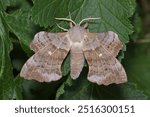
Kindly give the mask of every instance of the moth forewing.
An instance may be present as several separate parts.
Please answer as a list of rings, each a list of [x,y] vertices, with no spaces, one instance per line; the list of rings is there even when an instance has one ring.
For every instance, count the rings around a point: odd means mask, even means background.
[[[111,31],[107,31],[109,32],[105,32],[96,34],[97,36],[97,38],[103,47],[104,48],[111,54],[115,57],[117,56],[119,52],[123,47],[122,43],[119,38],[117,34]]]
[[[62,34],[55,34],[55,36],[50,36],[48,37],[52,40],[51,43],[49,43],[43,48],[39,50],[30,58],[29,59],[24,65],[21,71],[20,76],[25,77],[23,78],[31,80],[36,80],[40,82],[48,82],[55,81],[61,78],[62,76],[61,69],[61,65],[63,61],[70,49],[70,43],[66,35]],[[45,37],[47,37],[46,35]],[[62,36],[63,35],[65,36]]]

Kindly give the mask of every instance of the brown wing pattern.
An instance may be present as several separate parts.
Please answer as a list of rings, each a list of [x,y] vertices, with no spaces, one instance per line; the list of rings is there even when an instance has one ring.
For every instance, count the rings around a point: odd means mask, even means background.
[[[32,79],[36,80],[40,82],[47,82],[54,81],[60,79],[62,75],[61,72],[61,65],[68,52],[70,49],[70,42],[68,40],[67,36],[61,37],[63,36],[59,34],[55,34],[58,36],[54,36],[58,38],[56,38],[51,41],[51,43],[50,43],[43,48],[41,49],[37,52],[26,62],[21,71],[20,76],[21,76],[27,79]]]
[[[85,40],[89,42],[85,42],[88,44],[90,44],[86,47],[93,48],[93,49],[100,44],[112,55],[116,57],[118,54],[118,53],[123,46],[120,40],[119,39],[117,34],[111,31],[107,31],[109,32],[97,33],[88,33],[88,39]]]
[[[64,33],[58,33],[58,34],[46,32],[44,31],[42,31],[38,33],[34,36],[34,38],[31,43],[30,46],[31,49],[35,52],[36,52],[41,49],[43,48],[49,44],[56,38],[61,38],[60,36],[64,36],[66,34]],[[59,37],[58,36],[59,34]]]
[[[116,58],[115,58],[122,46],[122,45],[118,38],[115,37],[117,36],[110,37],[108,36],[112,36],[112,31],[110,35],[108,31],[108,33],[96,33],[92,34],[92,33],[87,34],[87,36],[84,41],[83,45],[83,49],[84,55],[88,63],[89,67],[88,80],[90,81],[98,84],[101,85],[101,84],[108,85],[112,83],[116,83],[117,84],[122,83],[127,81],[127,77],[123,67]],[[105,34],[105,36],[103,35]],[[114,35],[116,35],[115,33]]]

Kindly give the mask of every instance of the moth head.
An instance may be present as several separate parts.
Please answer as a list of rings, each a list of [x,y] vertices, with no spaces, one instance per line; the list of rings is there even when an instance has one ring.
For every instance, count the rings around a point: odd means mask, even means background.
[[[55,18],[56,20],[60,20],[69,21],[70,28],[74,27],[78,26],[76,27],[81,27],[82,26],[85,30],[88,26],[89,19],[90,20],[97,20],[101,18],[99,17],[97,18],[86,18],[82,20],[81,20],[79,24],[75,23],[70,17],[70,19],[64,18]],[[65,31],[67,31],[69,30],[62,27],[57,24],[58,27]],[[83,26],[81,25],[84,24]]]

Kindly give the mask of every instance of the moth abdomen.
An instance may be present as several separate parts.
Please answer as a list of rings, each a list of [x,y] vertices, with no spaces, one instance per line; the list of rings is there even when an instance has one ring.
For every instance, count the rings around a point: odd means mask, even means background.
[[[71,53],[70,51],[71,55],[71,77],[74,79],[78,78],[80,74],[80,73],[82,70],[84,63],[84,57],[83,52],[81,47],[73,44],[71,48]]]

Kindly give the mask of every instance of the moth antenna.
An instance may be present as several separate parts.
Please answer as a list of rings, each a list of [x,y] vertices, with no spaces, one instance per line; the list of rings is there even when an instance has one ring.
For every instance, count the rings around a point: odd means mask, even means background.
[[[75,26],[76,24],[72,19],[62,18],[55,18],[56,20],[60,20],[69,21],[73,23]]]
[[[84,21],[91,20],[97,20],[102,18],[99,17],[97,18],[86,18],[82,20],[81,21],[79,24],[80,26]]]
[[[57,24],[56,24],[59,28],[67,32],[69,30],[67,29],[66,29]]]
[[[69,18],[72,19],[71,17],[71,13],[69,11]]]
[[[69,22],[69,26],[72,28],[73,27],[73,23],[71,22]],[[71,13],[69,11],[69,18],[72,19],[71,17]]]

